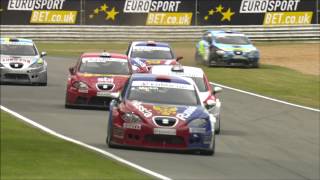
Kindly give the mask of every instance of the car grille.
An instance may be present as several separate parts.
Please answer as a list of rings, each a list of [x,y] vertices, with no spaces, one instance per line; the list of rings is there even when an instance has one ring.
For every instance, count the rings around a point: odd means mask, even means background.
[[[29,76],[26,74],[20,74],[8,73],[3,76],[7,79],[20,80],[29,80]]]
[[[156,125],[166,127],[170,127],[174,126],[177,122],[177,119],[172,117],[157,116],[156,115],[153,119]]]
[[[10,67],[15,69],[19,69],[23,67],[23,63],[10,63]]]
[[[113,98],[105,97],[93,97],[89,100],[88,104],[91,105],[103,106],[107,106],[108,107],[112,99]]]
[[[184,144],[184,140],[183,138],[179,136],[165,135],[145,135],[144,140],[148,143],[158,143],[173,144],[177,145],[178,144]]]
[[[109,90],[113,89],[114,85],[115,84],[97,84],[97,88],[101,90]]]

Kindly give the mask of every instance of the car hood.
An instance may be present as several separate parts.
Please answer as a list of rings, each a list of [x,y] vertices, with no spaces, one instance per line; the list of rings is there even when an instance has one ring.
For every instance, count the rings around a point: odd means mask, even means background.
[[[77,79],[86,83],[92,88],[96,88],[96,84],[114,84],[114,88],[110,91],[115,92],[120,91],[123,87],[129,77],[129,75],[121,75],[103,74],[97,74],[81,73],[77,73]]]
[[[234,51],[236,50],[245,52],[249,52],[255,50],[256,50],[258,49],[251,44],[245,45],[238,45],[222,44],[218,43],[214,45],[219,49],[226,51]]]
[[[125,104],[126,104],[126,108],[128,111],[133,112],[137,114],[142,118],[146,120],[152,120],[152,118],[156,116],[160,116],[173,117],[186,122],[187,123],[193,119],[202,118],[206,119],[209,116],[206,110],[201,106],[193,106],[173,105],[169,105],[145,103],[138,101],[131,101],[127,100]]]
[[[19,56],[13,55],[15,56],[9,55],[1,55],[0,61],[2,65],[6,67],[10,67],[10,63],[22,63],[24,68],[27,67],[28,67],[32,64],[36,62],[39,58],[39,56]]]

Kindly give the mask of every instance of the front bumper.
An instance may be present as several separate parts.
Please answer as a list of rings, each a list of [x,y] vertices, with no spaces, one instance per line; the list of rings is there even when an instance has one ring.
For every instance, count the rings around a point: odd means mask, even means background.
[[[187,127],[173,128],[161,128],[146,124],[132,125],[126,126],[114,123],[111,130],[111,143],[115,145],[120,146],[138,148],[154,149],[165,150],[177,150],[181,151],[186,150],[208,150],[212,145],[214,135],[211,130],[206,131],[201,128],[195,128],[191,129]],[[129,127],[135,127],[135,129],[127,128]]]
[[[248,66],[257,64],[259,60],[259,56],[250,56],[249,53],[244,52],[239,55],[235,54],[235,52],[226,52],[228,53],[218,55],[217,53],[215,61],[214,60],[210,60],[210,65],[219,66]]]
[[[42,83],[46,83],[47,81],[47,70],[45,67],[35,68],[31,68],[20,70],[15,70],[7,68],[2,67],[1,69],[0,67],[0,78],[1,84],[7,83],[26,84]]]
[[[99,107],[103,108],[105,107],[109,107],[110,102],[114,99],[113,97],[105,95],[97,95],[97,91],[91,90],[90,90],[87,92],[79,92],[78,90],[71,88],[70,87],[67,91],[66,98],[66,105],[73,106],[93,107]]]

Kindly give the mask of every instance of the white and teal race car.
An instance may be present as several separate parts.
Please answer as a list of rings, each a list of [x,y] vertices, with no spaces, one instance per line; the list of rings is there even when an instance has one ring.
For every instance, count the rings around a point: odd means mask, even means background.
[[[244,34],[237,32],[232,31],[214,30],[209,30],[204,33],[201,40],[196,44],[196,51],[195,58],[197,62],[201,62],[208,66],[240,66],[258,68],[259,66],[259,61],[260,55],[259,51]]]
[[[0,38],[1,48],[1,56],[0,67],[1,71],[0,76],[1,84],[13,83],[16,84],[33,84],[45,86],[47,85],[47,62],[43,58],[46,54],[46,52],[39,53],[33,41],[29,39],[5,38]]]

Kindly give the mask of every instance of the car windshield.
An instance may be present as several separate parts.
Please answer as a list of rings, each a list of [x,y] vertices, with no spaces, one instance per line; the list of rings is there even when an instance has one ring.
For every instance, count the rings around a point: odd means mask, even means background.
[[[34,46],[30,45],[19,45],[5,44],[1,44],[1,48],[0,48],[2,56],[3,55],[8,55],[25,56],[33,56],[37,55],[37,52]]]
[[[243,36],[218,36],[215,41],[217,42],[215,43],[227,44],[244,45],[250,44],[250,42],[247,37]]]
[[[90,58],[83,58],[79,70],[79,72],[83,73],[102,74],[116,74],[127,75],[130,73],[127,60],[121,59],[115,59],[97,58],[98,59]]]
[[[206,84],[204,80],[204,78],[198,77],[191,77],[197,86],[199,91],[202,92],[206,92],[208,90]]]
[[[174,59],[173,55],[169,47],[165,47],[149,46],[135,46],[132,51],[131,53],[131,57],[134,58],[155,59]]]
[[[166,104],[181,105],[194,106],[199,105],[198,95],[193,85],[189,84],[185,84],[169,82],[151,81],[133,81],[129,90],[128,99],[131,100],[135,100],[147,103]]]

